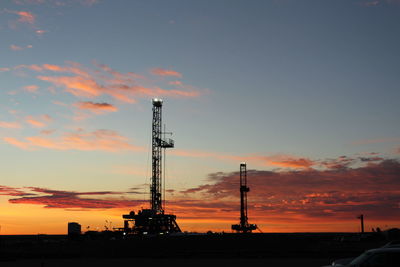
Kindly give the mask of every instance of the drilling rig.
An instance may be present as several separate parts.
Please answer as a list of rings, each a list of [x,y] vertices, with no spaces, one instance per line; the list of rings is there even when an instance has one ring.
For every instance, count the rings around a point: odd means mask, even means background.
[[[250,224],[248,223],[247,208],[247,192],[251,191],[250,190],[247,186],[247,174],[246,163],[241,163],[240,166],[240,224],[236,224],[231,226],[231,229],[236,231],[239,233],[251,233],[252,231],[257,229],[257,225],[255,224]]]
[[[152,100],[153,107],[152,132],[152,172],[150,188],[150,209],[145,209],[139,210],[137,214],[133,211],[128,214],[123,215],[124,223],[124,233],[129,234],[164,234],[181,232],[181,231],[176,221],[176,216],[171,214],[165,214],[164,211],[162,193],[162,161],[163,149],[165,157],[165,149],[174,147],[174,140],[164,137],[166,133],[162,131],[162,107],[163,101],[156,98]]]

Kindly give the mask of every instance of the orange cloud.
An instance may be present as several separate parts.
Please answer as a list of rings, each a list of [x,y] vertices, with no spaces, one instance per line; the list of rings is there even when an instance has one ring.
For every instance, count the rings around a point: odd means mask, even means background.
[[[271,165],[283,167],[294,168],[310,168],[317,163],[307,158],[300,158],[292,156],[286,155],[276,155],[278,156],[263,157],[262,156],[260,160],[265,159],[266,166],[267,165]]]
[[[30,12],[24,11],[15,11],[14,13],[20,16],[18,20],[20,22],[25,23],[34,24],[36,19],[36,16]]]
[[[172,70],[165,69],[159,68],[155,68],[151,70],[151,73],[155,75],[162,76],[170,76],[182,78],[182,74],[176,71]]]
[[[309,168],[320,163],[307,158],[300,158],[295,156],[287,155],[276,155],[270,156],[254,155],[250,155],[238,156],[219,153],[199,151],[190,151],[178,150],[174,150],[169,153],[172,155],[188,157],[192,157],[213,158],[220,160],[226,160],[240,162],[252,162],[260,164],[264,166],[275,166],[287,168],[292,168],[305,169]]]
[[[7,68],[3,67],[5,68],[0,68],[0,72],[3,72],[10,71],[10,68]]]
[[[68,62],[66,66],[62,66],[49,64],[37,65],[20,65],[15,67],[15,69],[25,68],[31,70],[39,72],[50,71],[52,72],[74,74],[76,76],[59,76],[41,75],[37,76],[38,79],[44,81],[54,84],[55,86],[64,88],[66,92],[68,92],[78,97],[94,98],[104,94],[109,95],[120,101],[128,103],[135,103],[137,97],[160,97],[164,96],[177,97],[196,97],[200,95],[199,91],[189,86],[182,87],[182,90],[169,90],[158,87],[146,87],[139,83],[146,78],[133,72],[123,73],[116,71],[104,64],[99,64],[95,62],[94,64],[98,69],[93,71],[88,69],[84,69],[81,65],[75,62]],[[157,73],[164,73],[164,75],[177,76],[174,71],[162,70],[158,70]]]
[[[30,146],[27,143],[23,142],[20,141],[15,138],[11,137],[4,137],[3,140],[7,143],[17,147],[21,149],[28,150]]]
[[[41,117],[35,118],[31,116],[26,117],[25,120],[28,123],[35,127],[42,128],[40,127],[44,127],[53,119],[48,115],[42,115]]]
[[[0,128],[10,128],[17,129],[22,128],[21,124],[17,122],[8,122],[0,121]]]
[[[72,77],[66,76],[61,77],[41,76],[36,77],[41,80],[51,82],[57,86],[61,86],[65,87],[67,91],[76,96],[91,97],[95,97],[100,95],[103,88],[93,80],[84,78],[79,76]]]
[[[120,135],[116,132],[108,130],[97,130],[93,132],[86,132],[82,130],[79,130],[75,132],[66,133],[63,135],[56,138],[51,138],[47,136],[33,136],[24,138],[24,141],[20,141],[14,138],[8,137],[2,139],[10,144],[18,147],[22,149],[29,149],[42,148],[60,150],[71,150],[94,151],[96,150],[103,151],[117,152],[122,151],[144,151],[144,148],[132,145],[128,142],[127,138]]]
[[[24,90],[31,93],[36,93],[38,88],[40,88],[36,85],[30,85],[23,87]]]
[[[93,99],[103,95],[108,95],[119,101],[127,103],[137,103],[137,98],[156,97],[161,97],[166,96],[180,98],[192,98],[200,96],[201,92],[195,88],[189,85],[180,85],[180,89],[164,89],[158,86],[148,86],[149,83],[155,83],[158,81],[152,81],[147,78],[132,72],[121,73],[104,64],[99,64],[94,62],[96,69],[92,70],[81,66],[81,64],[74,62],[67,62],[65,66],[50,64],[34,65],[19,65],[14,67],[15,70],[25,69],[42,73],[35,78],[43,81],[48,82],[79,98],[89,98]],[[60,76],[55,76],[49,72],[63,74]]]
[[[94,113],[99,114],[106,112],[115,112],[119,109],[118,108],[110,104],[106,103],[96,103],[89,101],[85,102],[79,102],[74,105],[80,109],[89,110]]]

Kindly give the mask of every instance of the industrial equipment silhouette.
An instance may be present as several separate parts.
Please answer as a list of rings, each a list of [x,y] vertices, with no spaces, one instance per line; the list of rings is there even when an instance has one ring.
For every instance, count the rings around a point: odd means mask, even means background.
[[[162,190],[162,155],[163,149],[170,148],[174,148],[174,140],[165,138],[165,132],[162,132],[162,107],[163,101],[156,98],[152,100],[153,107],[152,132],[152,173],[150,189],[150,209],[142,209],[136,214],[132,210],[129,214],[123,215],[124,221],[124,232],[128,234],[161,234],[181,232],[181,231],[176,221],[176,216],[171,214],[164,214]]]
[[[240,220],[240,224],[233,225],[232,224],[231,229],[236,231],[240,233],[251,233],[252,231],[257,229],[257,225],[255,224],[249,224],[248,222],[248,218],[247,213],[248,215],[247,202],[247,192],[251,191],[250,190],[247,186],[247,174],[246,163],[241,163],[240,166]]]

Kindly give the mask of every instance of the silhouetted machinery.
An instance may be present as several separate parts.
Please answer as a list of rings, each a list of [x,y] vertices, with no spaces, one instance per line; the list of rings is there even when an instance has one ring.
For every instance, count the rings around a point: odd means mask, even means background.
[[[174,140],[163,138],[162,125],[162,100],[156,98],[152,100],[153,106],[152,135],[152,173],[150,189],[151,196],[150,199],[150,209],[141,209],[136,215],[133,210],[129,214],[123,215],[124,221],[124,232],[128,234],[163,234],[181,232],[181,231],[176,221],[176,215],[164,214],[162,194],[162,150],[168,148],[174,148]]]
[[[250,224],[248,223],[247,208],[247,192],[251,191],[250,190],[247,186],[247,176],[246,163],[241,163],[240,166],[240,202],[240,224],[233,225],[232,224],[231,229],[236,231],[240,233],[251,233],[252,231],[257,229],[257,225],[255,224]]]
[[[361,227],[361,233],[364,233],[364,215],[362,214],[360,215],[356,218],[360,219]]]

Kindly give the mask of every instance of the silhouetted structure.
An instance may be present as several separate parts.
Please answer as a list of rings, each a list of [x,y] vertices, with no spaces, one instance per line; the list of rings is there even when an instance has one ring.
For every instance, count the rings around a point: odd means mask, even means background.
[[[73,222],[69,222],[68,225],[68,237],[69,239],[73,239],[78,238],[81,234],[81,225],[79,223]]]
[[[251,233],[253,229],[254,230],[258,228],[256,224],[250,224],[248,223],[247,208],[247,192],[251,191],[250,190],[247,186],[247,176],[246,163],[241,163],[240,166],[240,205],[240,224],[232,225],[231,229],[241,233]]]
[[[180,228],[176,222],[176,215],[164,214],[162,194],[162,153],[164,148],[164,155],[165,153],[165,148],[174,148],[174,141],[171,139],[162,138],[166,133],[162,131],[162,100],[156,98],[152,100],[153,106],[152,135],[152,175],[150,189],[151,196],[150,199],[150,209],[142,209],[136,214],[132,210],[129,214],[123,215],[124,221],[124,233],[143,234],[157,234],[181,232]]]
[[[364,218],[363,214],[360,215],[356,218],[360,219],[361,227],[361,233],[364,233]]]

